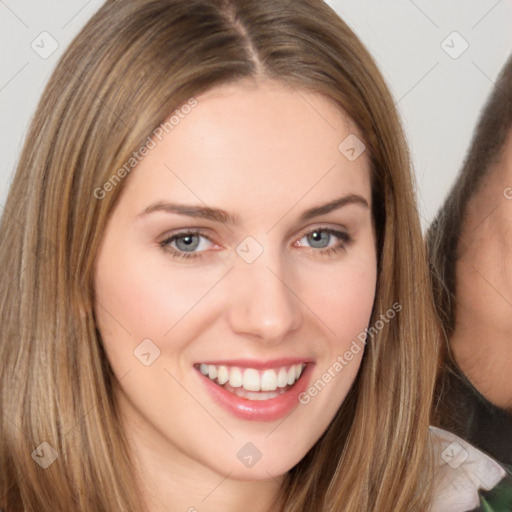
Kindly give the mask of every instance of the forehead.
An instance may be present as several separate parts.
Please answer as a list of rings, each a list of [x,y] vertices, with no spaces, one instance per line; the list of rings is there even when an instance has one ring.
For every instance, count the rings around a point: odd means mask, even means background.
[[[459,250],[460,255],[465,254],[464,246],[474,246],[496,237],[499,228],[510,230],[512,216],[512,130],[509,130],[502,146],[498,149],[491,162],[486,169],[479,169],[480,173],[473,178],[480,178],[473,183],[472,193],[464,207],[464,213],[460,233],[461,244]]]
[[[250,204],[274,210],[283,207],[283,197],[288,205],[308,195],[311,203],[325,198],[328,192],[334,198],[343,193],[356,193],[371,195],[368,164],[362,136],[345,112],[324,96],[271,81],[257,84],[240,83],[223,85],[196,97],[197,105],[160,141],[155,139],[156,147],[144,158],[130,178],[127,193],[137,195],[133,199],[138,203],[160,196],[182,194],[188,200],[208,203],[229,202],[242,209]],[[354,151],[346,153],[353,146],[360,155],[353,159]]]

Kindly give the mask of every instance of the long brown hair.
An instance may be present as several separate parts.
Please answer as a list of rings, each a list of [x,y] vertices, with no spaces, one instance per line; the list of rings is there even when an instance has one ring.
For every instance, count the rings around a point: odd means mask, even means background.
[[[378,250],[378,283],[371,324],[383,324],[368,337],[365,355],[356,382],[327,431],[300,463],[289,471],[279,494],[280,511],[353,511],[380,512],[426,510],[429,497],[428,425],[434,380],[437,367],[438,335],[432,307],[423,245],[416,207],[408,153],[393,100],[371,56],[348,26],[324,2],[312,0],[128,0],[107,2],[86,25],[62,57],[45,90],[32,123],[9,194],[0,228],[2,272],[0,279],[1,360],[0,477],[0,506],[7,511],[144,511],[140,489],[112,394],[113,377],[93,317],[92,267],[106,222],[128,176],[100,198],[94,192],[103,187],[168,116],[191,98],[215,86],[244,79],[272,78],[297,89],[319,92],[338,104],[360,128],[371,161],[374,217]],[[33,461],[50,445],[59,457],[45,469]],[[402,310],[386,323],[380,319],[396,303]]]

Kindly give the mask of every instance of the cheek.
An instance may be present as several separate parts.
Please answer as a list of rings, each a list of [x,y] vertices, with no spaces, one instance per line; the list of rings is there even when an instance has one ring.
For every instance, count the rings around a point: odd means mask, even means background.
[[[334,416],[343,402],[358,373],[364,349],[365,330],[368,326],[374,302],[377,272],[376,267],[377,263],[375,253],[371,249],[349,259],[338,266],[334,266],[324,273],[318,273],[314,284],[308,287],[308,304],[318,317],[325,333],[325,344],[320,348],[318,363],[311,385],[299,399],[309,413],[314,409],[307,409],[311,403],[323,421],[318,422],[316,435],[320,435],[326,425]]]
[[[143,253],[138,257],[136,253],[117,259],[111,252],[108,256],[99,258],[96,276],[96,294],[99,310],[111,315],[112,319],[105,318],[110,325],[114,319],[129,332],[161,337],[187,314],[208,290],[211,286],[210,281],[214,282],[214,276],[209,279],[207,275],[184,269],[170,272],[163,258],[159,264],[149,264]]]
[[[131,367],[134,361],[133,351],[144,339],[150,339],[168,356],[182,349],[187,339],[193,338],[197,331],[201,329],[205,321],[203,304],[209,291],[222,276],[219,270],[197,272],[190,268],[176,266],[171,269],[172,262],[167,263],[165,255],[157,255],[155,260],[153,247],[153,259],[145,252],[117,250],[122,244],[111,244],[105,246],[98,256],[95,277],[95,313],[97,323],[105,349],[118,373]]]
[[[351,343],[368,325],[372,310],[375,296],[376,276],[376,259],[369,255],[368,257],[354,258],[352,264],[334,266],[324,273],[318,273],[316,279],[308,284],[306,293],[308,304],[325,326],[331,348],[341,351]]]

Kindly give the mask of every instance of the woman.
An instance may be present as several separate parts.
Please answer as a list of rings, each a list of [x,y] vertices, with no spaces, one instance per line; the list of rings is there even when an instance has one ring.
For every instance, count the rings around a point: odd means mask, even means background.
[[[54,72],[35,115],[2,216],[1,381],[1,507],[7,511],[161,511],[166,510],[395,511],[430,510],[434,467],[439,463],[428,429],[440,338],[433,313],[406,146],[392,98],[374,62],[355,35],[329,7],[319,1],[131,1],[107,2],[74,40]]]

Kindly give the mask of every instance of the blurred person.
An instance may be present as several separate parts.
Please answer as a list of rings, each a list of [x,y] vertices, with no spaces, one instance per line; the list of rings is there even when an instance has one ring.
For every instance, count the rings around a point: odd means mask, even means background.
[[[439,402],[436,424],[458,435],[502,463],[510,474],[512,470],[512,178],[512,58],[508,58],[481,113],[463,166],[449,194],[427,233],[427,241],[437,308],[445,330],[448,342],[444,349],[445,365],[438,383]],[[486,495],[487,499],[495,501],[499,510],[512,510],[512,484],[508,478],[492,493]]]

